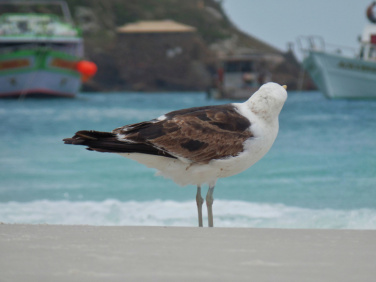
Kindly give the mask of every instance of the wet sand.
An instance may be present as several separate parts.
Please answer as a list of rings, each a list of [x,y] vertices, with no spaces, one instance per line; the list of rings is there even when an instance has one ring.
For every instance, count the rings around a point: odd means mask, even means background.
[[[356,230],[309,230],[222,228],[160,227],[114,227],[0,224],[0,282],[33,281],[171,281],[300,281],[325,282],[323,281],[376,281],[376,231]]]

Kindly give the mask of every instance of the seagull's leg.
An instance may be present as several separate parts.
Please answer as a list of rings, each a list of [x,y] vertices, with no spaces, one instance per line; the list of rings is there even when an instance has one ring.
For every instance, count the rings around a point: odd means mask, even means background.
[[[201,195],[201,186],[199,185],[198,184],[197,189],[196,199],[198,211],[198,217],[199,227],[203,227],[202,211],[202,207],[204,200]]]
[[[209,227],[213,227],[213,214],[212,207],[214,199],[213,198],[214,186],[210,185],[206,196],[206,202],[208,214],[208,225]]]

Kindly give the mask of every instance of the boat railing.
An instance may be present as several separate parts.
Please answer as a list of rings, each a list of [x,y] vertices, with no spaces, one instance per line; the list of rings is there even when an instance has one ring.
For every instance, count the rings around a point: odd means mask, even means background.
[[[308,56],[309,52],[312,51],[319,51],[337,54],[352,56],[353,57],[358,56],[358,51],[354,48],[346,46],[337,45],[337,44],[326,43],[322,36],[299,36],[297,39],[297,45],[301,52],[303,53],[304,57]]]
[[[297,41],[298,48],[304,53],[304,52],[313,51],[311,50],[318,51],[324,51],[325,49],[325,42],[323,38],[319,36],[299,36],[296,41]]]
[[[327,50],[328,52],[346,56],[346,55],[348,56],[355,57],[359,55],[358,53],[359,53],[357,49],[352,47],[340,45],[332,44],[327,44],[328,50]]]
[[[52,50],[56,52],[62,52],[74,56],[78,56],[83,57],[83,46],[82,42],[74,42],[70,43],[66,42],[59,43],[47,42],[32,42],[34,43],[18,44],[8,46],[0,46],[0,55],[23,51],[47,51]],[[1,45],[1,41],[0,44]]]

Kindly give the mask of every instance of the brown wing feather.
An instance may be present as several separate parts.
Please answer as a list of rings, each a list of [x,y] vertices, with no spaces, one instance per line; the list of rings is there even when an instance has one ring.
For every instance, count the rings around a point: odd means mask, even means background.
[[[114,130],[114,133],[125,135],[124,139],[151,145],[176,157],[182,157],[190,160],[196,163],[207,163],[213,159],[219,159],[237,155],[243,151],[243,142],[253,136],[249,130],[250,122],[236,111],[232,105],[222,105],[188,109],[172,112],[166,115],[166,119],[159,121],[155,120],[121,128]]]

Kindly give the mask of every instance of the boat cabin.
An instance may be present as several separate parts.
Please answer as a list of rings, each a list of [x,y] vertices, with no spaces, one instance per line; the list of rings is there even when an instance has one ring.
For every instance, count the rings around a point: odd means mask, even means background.
[[[68,23],[62,22],[58,16],[50,14],[16,14],[8,13],[0,16],[0,45],[1,43],[0,53],[6,53],[21,50],[27,50],[44,47],[77,56],[83,56],[83,44],[78,30],[74,28]]]
[[[238,98],[249,97],[249,93],[259,88],[263,84],[271,80],[271,74],[263,66],[264,64],[262,58],[255,56],[229,56],[221,59],[221,66],[218,70],[218,79],[220,94],[219,92],[221,98]]]
[[[359,56],[362,59],[369,61],[376,61],[376,24],[371,24],[367,26],[366,26],[361,37],[361,46]]]

